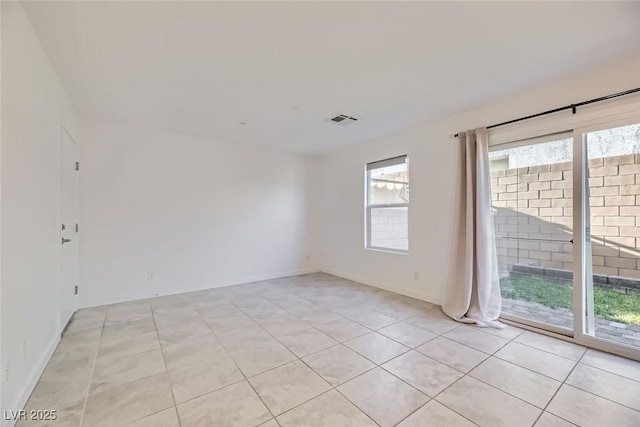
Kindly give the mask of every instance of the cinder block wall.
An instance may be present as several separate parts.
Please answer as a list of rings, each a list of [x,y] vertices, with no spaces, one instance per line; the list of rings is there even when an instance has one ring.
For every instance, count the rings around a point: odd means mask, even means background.
[[[402,209],[386,208],[372,210],[371,215],[371,244],[376,247],[396,249],[407,249],[408,245],[408,222],[407,211]]]
[[[572,270],[572,237],[573,228],[572,205],[573,201],[572,162],[495,171],[491,175],[492,196],[495,218],[499,262],[501,271],[510,271],[513,265],[520,264],[567,270]],[[592,245],[594,273],[609,276],[619,276],[640,279],[640,153],[589,160],[589,173]]]

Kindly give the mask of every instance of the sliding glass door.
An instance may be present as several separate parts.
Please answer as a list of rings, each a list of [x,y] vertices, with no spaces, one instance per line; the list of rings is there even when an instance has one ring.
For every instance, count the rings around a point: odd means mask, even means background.
[[[580,335],[612,345],[640,349],[640,122],[622,126],[604,126],[595,129],[575,131],[580,146],[578,150],[583,158],[581,175],[584,191],[581,203],[583,221],[582,280],[583,311],[580,315],[583,320]]]
[[[526,319],[529,323],[569,335],[573,330],[573,293],[572,289],[573,273],[573,193],[573,139],[571,133],[562,133],[544,137],[526,140],[494,147],[490,154],[492,197],[503,302],[503,316],[518,319]]]
[[[492,202],[496,233],[504,318],[573,337],[586,344],[640,358],[640,118],[624,123],[602,123],[598,126],[493,146],[490,151]]]

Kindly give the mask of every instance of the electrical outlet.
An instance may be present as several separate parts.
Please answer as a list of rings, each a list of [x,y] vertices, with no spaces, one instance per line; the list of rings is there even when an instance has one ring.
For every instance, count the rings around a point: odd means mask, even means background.
[[[154,280],[154,273],[152,272],[148,272],[147,280],[152,281],[150,280]]]
[[[420,280],[420,276],[419,272],[414,272],[414,279],[415,281],[419,281]]]

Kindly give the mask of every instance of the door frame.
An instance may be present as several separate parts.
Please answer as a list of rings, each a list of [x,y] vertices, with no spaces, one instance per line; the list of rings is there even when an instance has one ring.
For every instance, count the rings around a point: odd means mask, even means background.
[[[63,247],[60,243],[62,236],[61,226],[63,219],[63,199],[62,195],[64,190],[62,176],[63,173],[62,164],[64,152],[64,141],[65,135],[75,144],[75,153],[76,161],[79,161],[79,144],[66,124],[62,121],[59,145],[59,205],[58,224],[56,224],[58,230],[59,258],[58,267],[58,288],[56,293],[57,297],[57,314],[60,333],[62,333],[77,310],[79,305],[78,295],[72,295],[72,312],[68,319],[62,319],[62,282],[64,278],[62,269],[63,255]],[[79,223],[79,174],[77,180],[78,221]],[[76,262],[76,275],[79,281],[79,262]],[[76,244],[78,261],[79,259],[79,238]]]
[[[590,221],[588,206],[588,160],[587,133],[602,130],[640,123],[640,112],[622,117],[604,118],[596,123],[574,128],[574,170],[573,174],[574,250],[573,256],[574,266],[573,300],[574,310],[574,339],[581,344],[608,352],[622,355],[626,357],[640,361],[640,348],[620,343],[616,343],[596,336],[587,334],[587,326],[595,331],[595,325],[587,325],[587,322],[593,322],[594,317],[592,312],[590,316],[586,315],[588,311],[593,311],[592,287],[588,290],[586,278],[592,273],[592,261],[591,246],[587,244],[591,232],[586,228]]]

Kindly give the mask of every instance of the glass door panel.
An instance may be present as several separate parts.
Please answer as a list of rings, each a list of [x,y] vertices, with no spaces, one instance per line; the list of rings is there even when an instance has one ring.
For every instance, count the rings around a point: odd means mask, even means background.
[[[585,313],[585,334],[615,343],[640,348],[640,124],[635,124],[585,133],[588,176],[585,201],[586,236]]]
[[[553,136],[492,147],[490,154],[492,199],[503,302],[503,316],[527,323],[546,325],[557,331],[571,335],[573,331],[573,244],[573,139],[571,134],[559,134]]]

